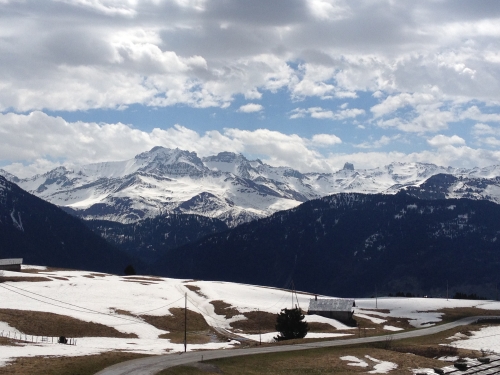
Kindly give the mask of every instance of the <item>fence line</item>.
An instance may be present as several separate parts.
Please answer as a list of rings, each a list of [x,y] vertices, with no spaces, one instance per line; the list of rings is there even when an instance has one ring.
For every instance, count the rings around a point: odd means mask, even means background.
[[[63,337],[67,342],[60,342],[60,340],[63,336],[60,337],[44,336],[29,335],[21,333],[8,331],[1,330],[0,337],[10,338],[11,339],[28,343],[33,343],[56,344],[61,343],[63,344],[76,346],[77,340],[74,338],[69,338]]]

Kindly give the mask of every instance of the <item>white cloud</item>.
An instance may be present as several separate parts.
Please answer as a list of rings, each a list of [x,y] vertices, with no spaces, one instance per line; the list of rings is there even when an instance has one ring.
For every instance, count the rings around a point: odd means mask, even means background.
[[[365,110],[356,108],[350,109],[343,109],[336,112],[329,110],[324,109],[320,107],[311,107],[307,109],[299,108],[294,109],[291,113],[290,119],[294,119],[306,117],[308,115],[313,118],[318,119],[341,120],[358,117],[365,114]]]
[[[470,119],[482,122],[500,122],[500,114],[496,113],[492,113],[488,114],[482,113],[480,109],[476,106],[471,106],[461,113],[460,116],[461,119]]]
[[[95,108],[114,108],[135,103],[158,106],[185,104],[196,107],[226,106],[238,93],[254,100],[265,90],[287,89],[292,97],[356,97],[358,91],[369,91],[378,97],[385,93],[396,99],[401,92],[416,96],[425,95],[429,87],[435,87],[449,100],[500,101],[500,70],[498,66],[497,29],[498,9],[477,3],[470,5],[452,3],[448,0],[440,2],[416,2],[402,6],[390,0],[378,0],[353,4],[342,0],[310,0],[227,2],[199,0],[153,1],[82,0],[50,2],[50,6],[31,0],[19,2],[0,2],[3,18],[0,34],[5,37],[0,47],[0,100],[3,110],[11,108],[21,111],[37,109],[69,110]],[[379,116],[398,104],[387,102],[373,108],[374,115]]]
[[[20,177],[25,177],[48,170],[60,165],[68,166],[113,160],[126,160],[157,145],[172,148],[178,148],[195,152],[200,156],[212,155],[222,151],[230,151],[250,155],[257,155],[265,162],[275,166],[291,166],[303,172],[313,171],[328,172],[342,168],[344,162],[354,162],[357,168],[373,168],[388,164],[396,160],[404,162],[429,162],[445,166],[480,167],[499,163],[500,151],[469,148],[461,137],[438,135],[428,140],[434,150],[409,153],[389,151],[349,153],[334,152],[332,148],[344,144],[338,136],[331,134],[316,134],[309,139],[293,134],[287,134],[267,129],[258,129],[253,131],[228,128],[222,131],[212,130],[202,134],[180,125],[165,129],[156,128],[147,133],[124,124],[102,124],[78,122],[70,123],[58,117],[52,117],[40,112],[34,112],[28,115],[0,114],[0,131],[5,146],[0,149],[0,162],[6,170]],[[391,138],[383,137],[372,143],[373,147],[383,146],[398,138],[398,135]],[[492,136],[487,142],[493,146],[499,142]],[[325,150],[328,154],[320,153],[319,149]],[[19,134],[30,135],[21,137]]]
[[[443,135],[439,134],[430,139],[427,140],[427,143],[433,147],[442,147],[452,145],[465,145],[466,143],[464,139],[456,135],[454,135],[450,137]]]
[[[384,135],[380,137],[380,139],[373,141],[368,141],[358,144],[354,145],[355,147],[360,148],[367,149],[380,148],[388,145],[395,140],[399,139],[402,136],[398,135],[391,137],[389,137]]]
[[[328,146],[342,143],[341,139],[338,137],[334,135],[330,134],[316,134],[311,139],[312,143],[321,146]]]
[[[248,103],[248,104],[240,106],[241,107],[237,110],[240,112],[247,113],[259,112],[263,110],[263,106],[259,104],[252,103]]]

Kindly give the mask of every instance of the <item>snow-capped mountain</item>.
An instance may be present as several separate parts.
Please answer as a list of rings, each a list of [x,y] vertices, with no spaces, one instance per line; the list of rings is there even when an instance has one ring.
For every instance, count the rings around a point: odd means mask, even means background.
[[[26,190],[50,202],[74,211],[77,215],[87,219],[102,219],[123,222],[132,222],[148,217],[154,217],[160,214],[177,213],[197,214],[220,219],[232,226],[258,218],[267,216],[277,211],[289,209],[309,200],[340,192],[379,193],[393,194],[404,188],[422,186],[418,191],[434,188],[421,184],[434,175],[449,175],[455,178],[444,190],[445,197],[455,198],[465,196],[477,199],[486,199],[500,203],[500,166],[484,168],[460,169],[421,163],[393,163],[384,167],[366,170],[357,170],[348,162],[344,169],[330,173],[302,173],[289,167],[273,167],[258,160],[248,160],[243,155],[226,152],[200,159],[195,152],[156,147],[129,160],[91,164],[72,169],[60,167],[41,175],[21,180],[0,170],[0,173]]]

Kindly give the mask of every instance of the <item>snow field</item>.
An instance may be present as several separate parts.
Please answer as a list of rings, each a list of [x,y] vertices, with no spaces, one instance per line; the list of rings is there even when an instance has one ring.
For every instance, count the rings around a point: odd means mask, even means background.
[[[77,346],[53,344],[37,344],[23,343],[19,346],[2,346],[0,352],[0,366],[4,365],[18,357],[41,356],[75,356],[90,355],[116,350],[139,353],[158,354],[184,351],[184,344],[175,344],[166,339],[158,339],[158,335],[168,333],[145,322],[139,315],[165,316],[170,314],[169,308],[184,308],[187,293],[188,309],[203,315],[208,324],[218,330],[232,331],[230,323],[244,318],[243,313],[257,310],[274,314],[278,313],[281,309],[294,307],[297,301],[290,291],[267,287],[214,281],[199,281],[138,276],[125,277],[84,271],[49,271],[41,267],[29,267],[37,269],[38,273],[19,273],[4,271],[4,277],[48,277],[53,281],[31,282],[5,282],[0,285],[1,308],[46,312],[64,315],[84,321],[103,324],[124,333],[135,334],[138,338],[115,338],[87,337],[77,338]],[[372,299],[356,299],[355,316],[367,318],[387,331],[395,331],[401,328],[385,324],[388,317],[406,319],[415,327],[424,327],[441,321],[441,313],[435,311],[443,308],[466,307],[478,307],[484,309],[500,309],[500,302],[417,298],[378,298],[377,302]],[[500,352],[500,327],[496,330],[484,329],[467,338],[455,337],[449,342],[456,346],[476,350],[483,349]],[[355,334],[354,329],[334,320],[315,315],[306,316],[306,321],[330,324],[341,332],[335,333],[309,333],[307,337],[337,337]],[[215,313],[214,307],[210,302],[219,300],[223,301],[241,313],[229,319]],[[231,348],[239,343],[232,341],[193,345],[188,345],[188,350]],[[278,332],[271,332],[260,335],[233,332],[239,335],[256,341],[269,342]],[[298,303],[303,310],[307,310],[312,295],[297,291]],[[389,364],[378,363],[376,359],[367,358],[362,360],[370,364],[375,372],[390,368]],[[0,322],[0,331],[24,334],[4,322]],[[120,310],[128,313],[119,314]]]

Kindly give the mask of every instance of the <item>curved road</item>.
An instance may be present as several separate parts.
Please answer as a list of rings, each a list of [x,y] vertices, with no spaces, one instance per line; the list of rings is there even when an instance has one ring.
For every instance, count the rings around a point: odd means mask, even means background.
[[[460,326],[474,323],[481,320],[500,319],[500,316],[494,317],[483,317],[477,316],[464,318],[454,322],[417,330],[388,335],[318,342],[301,344],[251,348],[243,349],[228,349],[193,352],[178,354],[170,354],[133,360],[120,363],[109,367],[97,373],[96,375],[152,375],[157,373],[164,369],[176,366],[197,362],[201,360],[207,360],[248,355],[292,351],[319,348],[360,344],[385,341],[389,336],[394,340],[430,335]]]

